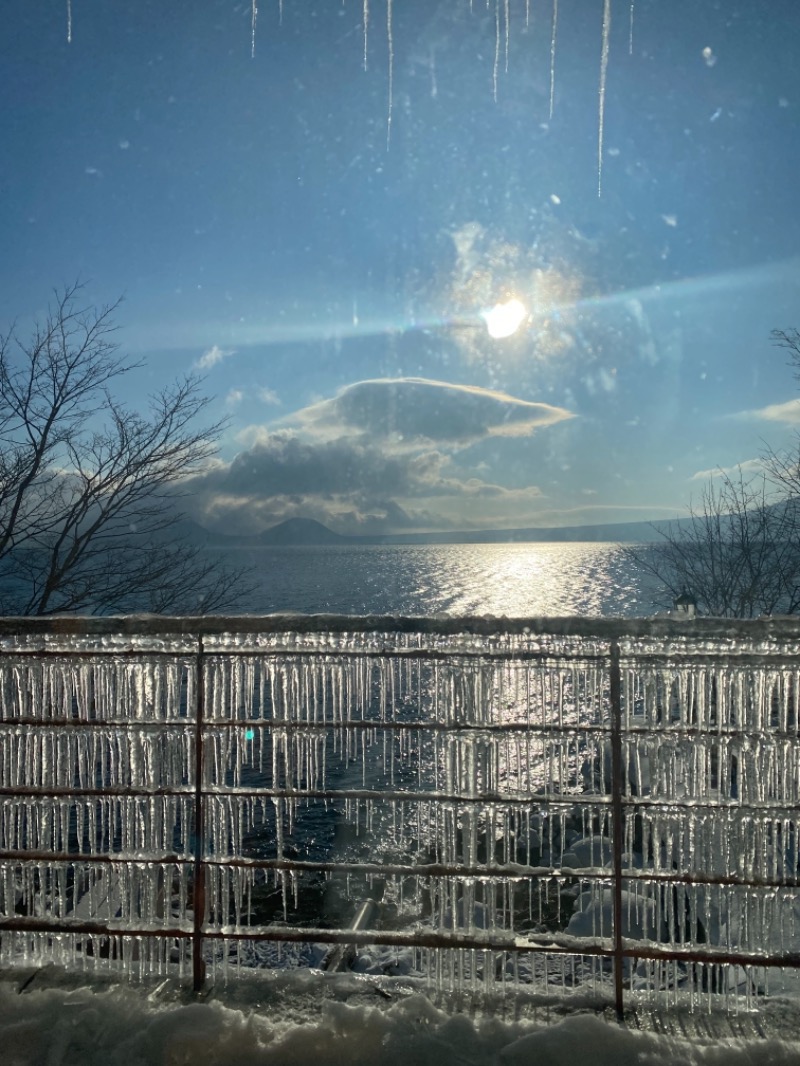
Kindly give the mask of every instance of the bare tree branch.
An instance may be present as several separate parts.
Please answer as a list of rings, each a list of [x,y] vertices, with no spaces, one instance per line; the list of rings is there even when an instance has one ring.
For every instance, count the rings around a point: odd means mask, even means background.
[[[689,518],[655,528],[660,538],[655,544],[628,549],[629,559],[661,589],[661,595],[672,601],[685,590],[693,593],[702,612],[729,617],[754,617],[760,615],[800,613],[800,435],[796,436],[793,448],[779,452],[765,444],[761,459],[763,474],[747,479],[740,467],[734,477],[722,471],[709,481],[698,504],[691,504]],[[772,330],[772,343],[787,353],[796,378],[800,381],[800,330]]]
[[[706,485],[699,502],[690,506],[689,518],[656,528],[660,538],[656,543],[628,548],[629,559],[661,588],[667,599],[661,606],[669,605],[686,590],[694,595],[701,613],[726,617],[749,618],[765,615],[797,613],[800,608],[800,500],[777,489],[768,473],[747,479],[740,468],[734,476],[721,472]]]
[[[123,359],[113,338],[116,304],[101,308],[79,307],[80,285],[73,285],[57,294],[44,322],[37,325],[27,344],[13,330],[0,338],[0,609],[5,613],[42,614],[67,611],[212,610],[234,606],[247,589],[244,571],[223,568],[214,553],[187,540],[178,506],[185,479],[203,469],[226,422],[201,423],[210,400],[200,392],[201,380],[191,374],[151,397],[147,414],[135,412],[115,399],[110,387],[137,364]]]

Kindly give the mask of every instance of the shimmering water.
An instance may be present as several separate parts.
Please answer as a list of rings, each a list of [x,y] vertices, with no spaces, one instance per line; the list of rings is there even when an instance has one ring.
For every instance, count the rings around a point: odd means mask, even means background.
[[[653,600],[618,543],[528,543],[512,544],[268,547],[233,551],[230,556],[232,563],[254,567],[258,587],[241,610],[256,613],[283,612],[361,614],[555,616],[633,616],[653,613]]]

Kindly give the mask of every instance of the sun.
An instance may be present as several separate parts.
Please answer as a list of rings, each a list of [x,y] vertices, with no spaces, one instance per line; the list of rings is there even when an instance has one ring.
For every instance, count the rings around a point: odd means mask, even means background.
[[[528,310],[518,298],[512,298],[503,303],[499,303],[489,310],[480,313],[485,322],[488,333],[494,339],[505,339],[515,334],[528,316]]]

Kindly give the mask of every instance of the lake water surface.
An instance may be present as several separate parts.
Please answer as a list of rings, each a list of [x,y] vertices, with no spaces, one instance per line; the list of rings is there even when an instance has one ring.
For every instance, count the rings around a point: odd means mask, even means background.
[[[556,616],[634,616],[654,613],[653,597],[626,556],[623,545],[603,543],[542,543],[504,544],[309,546],[235,549],[225,553],[231,564],[253,567],[257,588],[240,609],[248,613],[296,612],[354,614]]]

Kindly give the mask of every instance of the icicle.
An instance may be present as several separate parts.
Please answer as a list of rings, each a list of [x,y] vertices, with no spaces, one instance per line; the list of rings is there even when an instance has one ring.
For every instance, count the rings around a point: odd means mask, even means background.
[[[504,14],[505,20],[505,72],[507,75],[509,68],[510,31],[510,0],[505,0]]]
[[[498,79],[500,48],[500,7],[499,9],[500,0],[495,0],[495,44],[493,70],[492,80],[493,86],[493,99],[496,104],[498,97]]]
[[[257,0],[252,0],[251,13],[251,58],[255,58],[256,31],[258,11]]]
[[[526,0],[526,28],[530,27],[531,4],[531,0]]]
[[[601,61],[599,92],[598,139],[598,197],[602,196],[602,181],[604,138],[605,106],[607,72],[610,46],[611,0],[604,0]]]
[[[72,43],[72,11],[71,0],[67,0],[67,43]]]
[[[388,57],[388,100],[387,123],[387,150],[390,146],[393,112],[394,48],[392,19],[393,15],[393,0],[387,0],[387,35]]]
[[[630,7],[630,16],[629,39],[629,55],[633,55],[634,29],[635,0],[631,0]]]
[[[550,60],[550,95],[549,116],[551,120],[554,112],[555,76],[556,52],[558,21],[558,4],[559,0],[553,0],[551,37]]]
[[[363,68],[366,73],[368,67],[368,43],[369,21],[369,0],[363,0]]]

